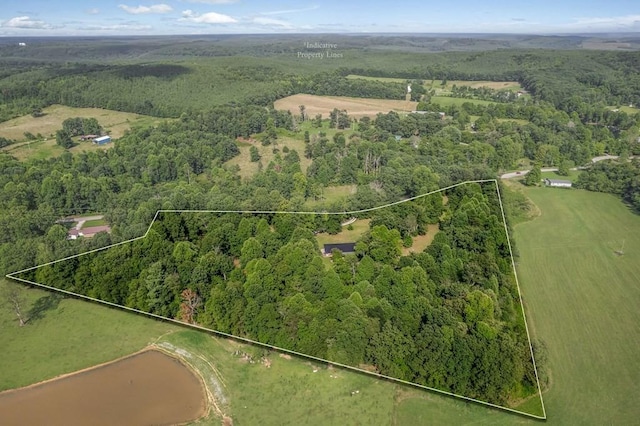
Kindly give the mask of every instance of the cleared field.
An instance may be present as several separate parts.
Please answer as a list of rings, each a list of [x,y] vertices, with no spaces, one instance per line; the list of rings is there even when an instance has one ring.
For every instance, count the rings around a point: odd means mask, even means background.
[[[615,107],[617,106],[612,106],[606,107],[612,110],[618,110],[622,112],[624,112],[628,114],[633,115],[640,113],[640,109],[633,107],[628,106],[624,105],[626,106]]]
[[[460,86],[465,86],[473,88],[487,87],[488,88],[498,90],[522,90],[520,83],[511,81],[497,81],[475,80],[449,80],[443,85],[441,80],[423,80],[424,82],[423,86],[428,89],[434,89],[444,91],[450,91],[453,85]],[[411,79],[400,78],[375,77],[351,74],[345,78],[352,79],[360,79],[385,82],[404,83]]]
[[[99,226],[108,225],[108,223],[103,219],[96,219],[94,220],[88,220],[84,222],[83,227],[83,228]]]
[[[61,155],[65,150],[56,144],[55,137],[55,132],[61,129],[63,120],[74,117],[91,118],[96,118],[102,127],[115,139],[124,135],[125,131],[134,126],[143,126],[152,125],[160,121],[158,118],[136,114],[95,108],[76,108],[59,105],[54,105],[43,109],[44,116],[36,118],[28,115],[0,123],[0,136],[18,141],[18,143],[2,148],[2,152],[6,152],[21,160],[32,159],[45,159]],[[72,153],[78,153],[84,151],[106,150],[111,147],[112,143],[100,146],[88,141],[80,141],[74,137],[75,146],[68,150]],[[41,134],[42,139],[27,142],[24,132],[29,132],[35,135]]]
[[[640,392],[640,358],[638,354],[640,338],[640,312],[640,287],[638,283],[640,256],[640,216],[634,214],[613,195],[576,190],[556,191],[545,188],[523,188],[523,192],[540,208],[541,215],[534,220],[516,225],[515,237],[520,253],[518,270],[526,308],[534,336],[543,340],[547,346],[551,384],[544,397],[550,423],[559,424],[634,424],[640,417],[640,407],[637,403],[637,396]],[[615,255],[624,243],[624,256]]]
[[[465,86],[473,88],[485,87],[496,90],[522,90],[520,83],[511,81],[484,81],[480,80],[476,81],[456,80],[447,80],[446,84],[442,86],[442,80],[426,80],[424,86],[429,89],[434,88],[434,89],[451,90],[453,85],[460,86]]]
[[[0,341],[2,341],[2,361],[0,365],[0,391],[21,387],[103,363],[134,353],[149,345],[157,336],[179,329],[171,325],[139,316],[72,299],[64,298],[57,294],[35,289],[24,288],[26,302],[22,309],[30,319],[25,327],[19,327],[14,314],[3,306],[0,310]],[[0,287],[7,284],[0,278]]]
[[[3,414],[3,425],[42,424],[85,424],[100,425],[123,424],[173,424],[193,421],[204,416],[207,410],[207,399],[203,383],[196,375],[177,359],[155,350],[149,350],[113,362],[33,386],[0,394],[0,410]]]
[[[582,172],[583,171],[577,170],[569,170],[569,175],[567,176],[560,175],[556,172],[541,172],[542,178],[565,180],[576,181],[578,177]]]
[[[343,227],[341,232],[334,235],[326,233],[320,233],[316,235],[316,239],[321,247],[325,244],[331,244],[357,241],[369,228],[370,219],[362,219],[357,221],[350,225],[354,228],[350,231],[347,227]]]
[[[347,79],[360,79],[373,81],[390,82],[400,83],[404,83],[408,80],[406,79],[401,78],[379,77],[365,76],[361,75],[351,74],[346,76]]]
[[[114,138],[121,137],[131,126],[139,124],[150,124],[160,119],[136,114],[96,108],[76,108],[59,105],[53,105],[43,109],[44,116],[35,118],[30,115],[24,116],[0,123],[0,136],[19,141],[26,140],[24,133],[29,132],[35,135],[40,134],[46,138],[55,138],[55,132],[61,129],[63,120],[74,117],[91,118],[96,118],[102,127]]]
[[[389,111],[406,112],[416,110],[417,102],[398,100],[376,99],[347,97],[331,96],[321,96],[302,94],[298,94],[277,100],[274,104],[275,109],[282,110],[288,110],[293,114],[299,115],[299,105],[305,105],[307,114],[312,118],[317,114],[322,114],[324,118],[328,118],[331,111],[335,108],[342,110],[346,110],[350,116],[358,118],[366,116],[374,117],[379,113],[388,113]]]
[[[420,235],[412,238],[413,242],[412,246],[407,248],[405,247],[402,248],[402,255],[404,256],[408,255],[412,253],[420,253],[426,249],[431,243],[436,234],[439,230],[439,224],[429,224],[427,227],[427,233],[424,235]]]
[[[274,148],[278,149],[281,156],[287,155],[282,151],[285,146],[292,150],[296,150],[300,159],[300,166],[304,174],[312,161],[304,156],[304,140],[286,136],[279,136],[277,140],[277,145],[273,145],[263,146],[259,140],[255,139],[248,141],[238,141],[237,144],[241,153],[224,164],[232,166],[237,165],[240,169],[238,174],[243,178],[249,178],[257,174],[260,169],[260,162],[265,169],[269,163],[275,159],[277,154],[274,154]],[[250,151],[251,145],[257,148],[261,158],[259,162],[251,162]]]
[[[464,103],[468,103],[480,105],[486,105],[495,104],[495,102],[482,100],[471,99],[450,97],[448,96],[432,96],[431,99],[431,103],[435,104],[439,104],[443,106],[447,106],[452,105],[460,106],[464,104]]]
[[[316,200],[309,199],[305,203],[305,207],[309,210],[315,210],[321,206],[342,203],[346,201],[348,197],[356,192],[356,185],[340,185],[338,186],[331,186],[322,189],[322,195],[320,199]]]

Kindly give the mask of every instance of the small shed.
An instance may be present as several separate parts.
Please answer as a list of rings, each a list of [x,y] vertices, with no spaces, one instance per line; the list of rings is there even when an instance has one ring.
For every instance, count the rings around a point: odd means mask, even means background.
[[[103,137],[98,137],[94,139],[93,138],[93,143],[100,145],[103,145],[111,142],[111,137],[109,136],[101,136]]]
[[[340,251],[344,254],[350,254],[355,253],[355,243],[351,242],[349,243],[325,244],[322,250],[323,255],[327,256],[331,256],[332,250],[336,249]]]
[[[545,179],[545,185],[551,187],[571,188],[572,186],[572,182],[567,180],[547,179]]]

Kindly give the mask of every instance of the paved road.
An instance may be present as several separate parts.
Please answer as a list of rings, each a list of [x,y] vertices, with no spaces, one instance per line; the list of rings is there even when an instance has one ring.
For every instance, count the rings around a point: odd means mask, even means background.
[[[500,178],[505,179],[509,179],[518,177],[522,177],[531,170],[529,169],[523,170],[512,172],[506,173],[500,176]],[[594,163],[605,160],[613,159],[617,159],[619,156],[608,155],[600,156],[592,158],[591,162]],[[550,172],[557,171],[559,168],[542,168],[540,172]],[[581,169],[584,167],[574,167],[569,170],[576,170]]]

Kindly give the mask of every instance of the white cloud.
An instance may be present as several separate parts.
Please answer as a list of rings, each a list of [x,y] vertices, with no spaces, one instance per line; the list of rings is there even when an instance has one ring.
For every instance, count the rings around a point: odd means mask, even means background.
[[[116,31],[120,32],[125,31],[147,31],[152,29],[153,27],[149,25],[145,25],[134,22],[128,22],[130,23],[125,23],[110,25],[90,25],[78,28],[83,31]]]
[[[640,29],[640,15],[626,15],[628,16],[608,17],[584,17],[575,19],[573,23],[568,24],[567,26],[573,29],[594,30],[625,30]]]
[[[85,13],[92,15],[95,15],[100,13],[100,10],[97,8],[93,8],[85,10]]]
[[[253,23],[264,26],[272,27],[276,27],[282,29],[293,29],[294,25],[286,21],[282,20],[265,17],[256,17],[252,19]]]
[[[128,13],[133,14],[147,14],[156,13],[161,14],[170,12],[174,9],[170,5],[164,4],[157,4],[149,6],[144,6],[140,5],[136,7],[132,6],[128,6],[121,3],[118,7]]]
[[[282,10],[266,12],[262,12],[261,15],[273,15],[286,14],[304,12],[318,9],[320,7],[316,5],[313,6],[305,8],[293,9]]]
[[[216,24],[235,23],[239,21],[230,16],[213,12],[201,14],[196,13],[191,10],[186,10],[182,12],[182,18],[180,18],[180,21],[184,21],[196,23],[212,24]]]
[[[10,28],[23,29],[51,29],[54,27],[52,25],[48,24],[43,21],[32,19],[28,16],[21,16],[12,18],[2,24],[2,27]]]

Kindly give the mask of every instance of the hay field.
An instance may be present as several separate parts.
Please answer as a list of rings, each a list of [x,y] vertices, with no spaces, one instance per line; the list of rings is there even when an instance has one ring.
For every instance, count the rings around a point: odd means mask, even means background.
[[[312,118],[317,114],[322,114],[324,118],[328,118],[331,111],[335,108],[342,110],[346,110],[351,117],[361,118],[365,116],[374,117],[379,113],[387,113],[390,111],[403,112],[407,112],[415,110],[417,106],[417,102],[398,100],[376,99],[333,96],[321,96],[302,94],[298,94],[277,100],[274,104],[275,109],[282,110],[289,110],[292,114],[299,115],[299,105],[305,105],[307,114]]]
[[[60,105],[53,105],[43,109],[44,116],[35,118],[30,115],[20,117],[0,123],[0,136],[18,141],[26,140],[24,133],[29,132],[35,135],[40,134],[46,138],[55,138],[55,131],[62,129],[62,122],[67,119],[76,117],[89,118],[96,118],[101,126],[114,138],[122,137],[124,132],[132,127],[132,125],[152,122],[159,119],[153,117],[136,114],[97,108],[77,108]]]
[[[634,424],[640,416],[640,407],[637,403],[637,396],[640,392],[640,326],[640,287],[638,283],[640,256],[640,218],[613,195],[576,190],[563,191],[552,188],[522,188],[525,193],[542,212],[535,220],[518,224],[515,228],[515,239],[520,252],[518,271],[526,310],[533,335],[543,340],[548,348],[548,367],[550,371],[550,388],[544,395],[549,421],[555,424]],[[624,256],[616,255],[624,243]]]

